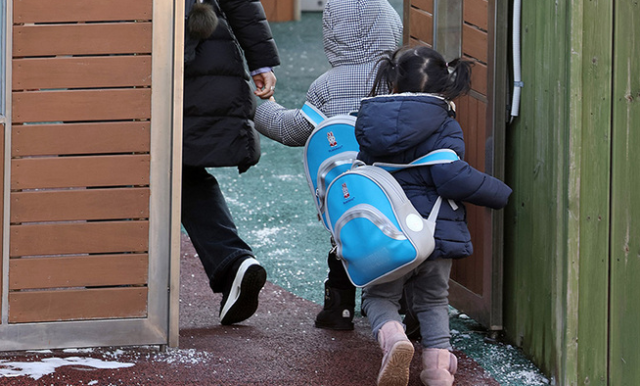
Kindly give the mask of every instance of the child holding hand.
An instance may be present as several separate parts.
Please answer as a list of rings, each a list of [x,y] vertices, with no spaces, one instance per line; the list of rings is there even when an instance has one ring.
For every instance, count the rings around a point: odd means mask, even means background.
[[[402,20],[387,0],[328,0],[323,11],[323,47],[331,68],[317,78],[310,86],[306,95],[307,102],[329,117],[358,110],[362,98],[366,97],[372,87],[378,58],[386,52],[397,48],[402,36]],[[333,247],[327,257],[329,271],[324,287],[324,306],[315,318],[315,327],[333,330],[354,330],[353,322],[356,292],[335,252]],[[267,137],[288,146],[304,146],[314,127],[304,116],[300,109],[287,109],[272,99],[258,106],[255,117],[256,130]]]

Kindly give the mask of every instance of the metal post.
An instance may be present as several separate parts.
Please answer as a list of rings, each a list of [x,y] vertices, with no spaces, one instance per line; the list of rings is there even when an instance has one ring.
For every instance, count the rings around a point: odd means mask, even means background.
[[[463,14],[463,0],[434,0],[433,30],[434,44],[433,48],[444,56],[445,60],[449,61],[462,56],[462,36]]]

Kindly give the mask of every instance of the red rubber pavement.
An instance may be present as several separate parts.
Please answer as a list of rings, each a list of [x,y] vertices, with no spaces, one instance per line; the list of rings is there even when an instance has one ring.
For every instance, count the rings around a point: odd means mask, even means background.
[[[94,358],[104,362],[112,361],[131,367],[104,369],[75,364],[59,367],[54,372],[35,379],[27,375],[0,377],[0,385],[209,385],[320,386],[375,385],[382,354],[377,344],[371,336],[367,318],[355,318],[355,331],[339,332],[318,329],[313,326],[313,320],[321,306],[296,296],[268,282],[260,293],[260,306],[255,315],[241,324],[230,326],[220,326],[218,315],[220,296],[211,292],[199,261],[188,238],[183,236],[181,263],[180,343],[178,348],[163,351],[156,347],[97,348],[86,350],[54,350],[50,352],[5,353],[0,356],[0,368],[8,362],[26,362],[41,363],[54,358]],[[479,365],[460,351],[456,351],[459,361],[455,386],[500,386]],[[409,386],[423,385],[419,379],[421,350],[419,344],[415,342],[416,352],[412,365]]]

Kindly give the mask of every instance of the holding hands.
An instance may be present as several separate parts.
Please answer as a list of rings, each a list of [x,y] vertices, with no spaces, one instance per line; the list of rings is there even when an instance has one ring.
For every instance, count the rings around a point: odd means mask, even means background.
[[[253,80],[256,86],[256,90],[254,92],[255,95],[262,99],[268,99],[272,97],[274,93],[275,87],[277,80],[273,71],[269,71],[259,74],[253,75]]]

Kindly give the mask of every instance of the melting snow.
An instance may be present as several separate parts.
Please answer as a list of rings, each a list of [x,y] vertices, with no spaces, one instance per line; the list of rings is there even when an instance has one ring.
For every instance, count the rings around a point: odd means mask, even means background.
[[[74,357],[62,358],[53,357],[51,358],[45,358],[40,361],[30,362],[12,362],[0,360],[0,377],[9,377],[28,376],[36,380],[44,376],[55,372],[58,367],[73,365],[79,365],[103,369],[110,369],[127,368],[135,365],[131,363],[124,363],[109,361],[104,361],[99,359]]]

